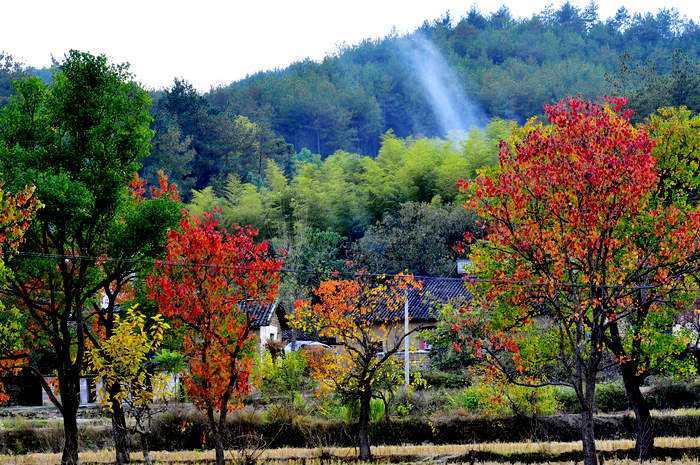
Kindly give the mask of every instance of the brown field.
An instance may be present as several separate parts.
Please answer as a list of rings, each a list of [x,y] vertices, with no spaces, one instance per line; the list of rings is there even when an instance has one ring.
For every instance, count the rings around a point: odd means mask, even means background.
[[[523,443],[487,443],[456,445],[429,445],[377,446],[372,449],[375,459],[374,463],[391,462],[432,464],[460,463],[465,461],[464,457],[471,453],[486,453],[496,454],[501,457],[498,462],[478,461],[478,463],[490,463],[517,462],[517,457],[509,461],[508,456],[522,454],[543,455],[551,458],[580,450],[580,442],[525,442]],[[260,454],[259,461],[272,465],[337,465],[348,463],[342,459],[354,457],[356,451],[352,448],[329,448],[319,449],[282,448],[266,450]],[[214,457],[213,451],[180,451],[178,452],[152,452],[155,465],[195,465],[211,463]],[[44,453],[16,456],[0,455],[0,464],[5,465],[53,465],[59,463],[60,454],[48,454]],[[656,446],[669,450],[687,450],[700,449],[700,438],[678,438],[668,437],[656,439]],[[81,452],[81,462],[87,464],[111,464],[114,456],[111,450]],[[633,440],[605,440],[598,442],[599,450],[605,452],[619,452],[623,454],[633,448]],[[647,462],[651,464],[685,464],[700,465],[700,461],[696,458],[688,459],[669,459]],[[639,462],[628,459],[606,459],[605,464],[630,464]],[[132,458],[137,463],[142,461],[141,453],[133,453]],[[544,463],[576,463],[569,461],[549,461]],[[236,452],[230,451],[231,461],[236,457]],[[321,453],[328,459],[320,460]],[[356,465],[362,465],[357,462],[352,463]]]

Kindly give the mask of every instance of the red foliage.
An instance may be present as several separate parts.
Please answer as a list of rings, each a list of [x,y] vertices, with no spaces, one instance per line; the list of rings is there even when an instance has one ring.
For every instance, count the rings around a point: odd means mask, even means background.
[[[38,200],[34,194],[34,187],[28,187],[15,194],[4,192],[0,182],[0,278],[5,279],[3,257],[14,254],[23,241],[31,220],[40,206]],[[8,374],[14,374],[26,364],[28,351],[24,349],[22,332],[11,326],[0,327],[0,403],[5,402],[8,398],[3,388],[2,377]],[[0,312],[6,312],[7,310],[0,301]],[[5,318],[0,318],[0,326],[5,322]]]
[[[212,214],[205,214],[203,219],[184,217],[179,228],[168,234],[166,259],[157,264],[151,276],[147,279],[150,295],[156,302],[161,312],[184,331],[184,347],[189,365],[189,373],[184,382],[189,394],[200,408],[220,411],[236,407],[237,400],[250,391],[249,379],[252,351],[251,320],[239,305],[245,301],[268,302],[276,297],[281,261],[270,258],[268,244],[254,242],[257,231],[248,227],[236,227],[231,232],[220,228]]]
[[[157,173],[158,185],[150,185],[148,190],[151,198],[155,199],[164,197],[174,201],[180,201],[180,196],[177,187],[174,183],[170,183],[167,175],[160,169]],[[133,178],[129,185],[132,197],[138,201],[144,199],[147,191],[146,186],[146,180],[140,177],[139,173],[134,173]]]
[[[151,198],[157,199],[163,197],[173,201],[179,202],[180,200],[179,192],[176,185],[174,183],[170,183],[167,175],[160,169],[157,173],[158,185],[154,185],[150,186],[150,190]]]
[[[502,141],[499,156],[499,168],[494,174],[479,176],[473,183],[461,182],[459,186],[469,194],[466,207],[476,212],[487,224],[485,240],[475,248],[474,260],[481,277],[472,309],[478,306],[492,312],[487,319],[465,309],[463,326],[486,325],[482,330],[491,350],[509,353],[519,371],[525,370],[519,351],[518,329],[534,324],[532,318],[543,313],[552,302],[558,304],[553,321],[574,322],[591,331],[599,325],[602,332],[619,317],[634,311],[633,288],[641,285],[652,287],[659,299],[650,303],[652,309],[660,302],[675,297],[671,294],[685,271],[684,265],[700,252],[700,209],[680,212],[675,206],[658,205],[651,200],[658,181],[652,150],[654,143],[644,130],[634,128],[629,121],[629,112],[622,110],[626,99],[609,99],[606,106],[571,97],[544,108],[550,125],[528,123],[523,138],[514,146]],[[496,310],[500,304],[511,311]],[[474,242],[468,234],[464,240]]]

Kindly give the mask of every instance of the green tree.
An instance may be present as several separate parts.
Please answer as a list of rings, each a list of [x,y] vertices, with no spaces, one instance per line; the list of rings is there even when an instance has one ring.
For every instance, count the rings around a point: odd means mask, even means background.
[[[469,230],[475,233],[474,219],[460,206],[442,205],[438,202],[434,203],[407,202],[401,205],[396,213],[386,213],[382,221],[368,227],[364,236],[354,243],[352,250],[354,260],[371,271],[379,273],[397,273],[403,270],[408,270],[417,275],[435,275],[448,276],[456,274],[456,259],[459,255],[454,247],[463,237],[464,231]]]
[[[616,74],[607,78],[612,91],[618,95],[628,96],[631,108],[635,110],[634,121],[641,121],[661,107],[684,106],[695,112],[700,111],[700,63],[689,54],[681,50],[677,50],[672,53],[669,70],[660,69],[654,61],[644,64],[636,63],[629,54],[624,54],[620,61],[619,68]]]
[[[322,230],[297,224],[293,244],[285,261],[286,266],[299,272],[288,274],[282,284],[282,294],[292,297],[292,301],[301,296],[307,297],[311,290],[319,285],[321,281],[332,278],[333,272],[342,271],[345,267],[345,263],[342,259],[343,254],[344,238],[334,231]]]
[[[345,237],[357,237],[369,222],[368,197],[362,185],[363,157],[345,152],[339,152],[323,160],[323,164],[303,163],[298,169],[297,174],[292,181],[294,214],[295,220],[316,228],[332,230]]]
[[[178,203],[168,198],[136,201],[127,189],[141,159],[148,153],[151,136],[148,94],[133,81],[126,65],[111,65],[105,57],[71,50],[54,75],[51,85],[47,87],[34,77],[16,82],[16,94],[0,114],[0,170],[8,187],[15,188],[30,183],[36,184],[36,196],[46,205],[32,223],[19,256],[7,263],[13,272],[11,292],[18,306],[36,329],[35,340],[47,342],[42,348],[54,357],[60,397],[56,397],[41,377],[45,390],[63,416],[65,438],[61,464],[73,465],[78,462],[78,436],[77,419],[79,378],[85,365],[86,340],[99,344],[100,337],[89,328],[93,314],[108,338],[111,332],[116,302],[145,259],[159,253],[166,230],[179,219]],[[118,462],[128,460],[128,445],[121,426],[124,414],[112,415]],[[107,296],[108,305],[100,305],[102,294]],[[121,406],[115,401],[112,411],[119,412]],[[111,395],[120,388],[113,385]]]
[[[177,186],[179,191],[188,197],[195,182],[192,172],[191,164],[194,159],[196,153],[192,147],[191,137],[182,137],[180,130],[176,125],[172,124],[161,130],[156,130],[152,145],[151,155],[145,160],[142,172],[144,180],[154,184],[157,180],[157,173],[162,170]]]

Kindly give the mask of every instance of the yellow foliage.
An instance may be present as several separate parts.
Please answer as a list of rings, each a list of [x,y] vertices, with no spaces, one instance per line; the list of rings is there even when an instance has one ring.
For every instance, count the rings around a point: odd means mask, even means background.
[[[113,334],[101,343],[101,347],[90,350],[87,354],[88,365],[107,386],[119,383],[121,390],[114,397],[120,402],[128,401],[132,406],[145,406],[153,402],[155,396],[166,395],[167,380],[164,374],[152,375],[145,369],[149,358],[161,347],[165,331],[170,327],[159,314],[151,317],[148,326],[146,316],[133,307],[128,309],[124,317],[116,316]],[[101,401],[105,407],[111,408],[109,396],[101,395]]]

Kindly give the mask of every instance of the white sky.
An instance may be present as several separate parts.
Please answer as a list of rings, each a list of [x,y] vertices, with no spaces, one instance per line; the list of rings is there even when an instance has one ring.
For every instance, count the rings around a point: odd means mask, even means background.
[[[546,4],[561,5],[561,0],[202,0],[25,0],[3,3],[0,31],[0,49],[13,55],[26,64],[39,67],[48,65],[52,55],[59,58],[68,50],[74,48],[107,54],[114,61],[128,61],[137,78],[147,87],[158,88],[170,85],[174,77],[183,77],[202,90],[239,79],[257,71],[281,67],[307,57],[319,59],[335,50],[342,44],[354,44],[364,39],[384,36],[394,28],[400,32],[409,32],[427,19],[435,18],[448,11],[455,17],[462,17],[473,4],[487,13],[506,3],[514,16],[528,16],[541,10]],[[676,7],[684,16],[698,21],[700,17],[700,0],[598,0],[601,17],[611,16],[623,4],[630,11],[655,11],[662,7]],[[573,0],[574,5],[584,6],[589,0]]]

